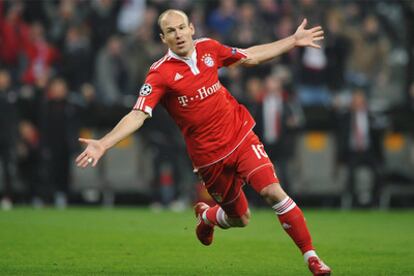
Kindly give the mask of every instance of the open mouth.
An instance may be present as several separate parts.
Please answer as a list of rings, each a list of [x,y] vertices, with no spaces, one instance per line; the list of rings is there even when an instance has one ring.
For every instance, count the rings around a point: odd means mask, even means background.
[[[179,41],[181,42],[177,42],[177,46],[181,48],[185,43],[185,41]]]

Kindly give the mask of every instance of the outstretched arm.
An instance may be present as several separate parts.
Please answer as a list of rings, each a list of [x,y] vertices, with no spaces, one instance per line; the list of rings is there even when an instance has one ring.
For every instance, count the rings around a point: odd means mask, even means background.
[[[314,27],[310,29],[305,29],[307,23],[307,19],[304,19],[301,24],[293,35],[277,41],[271,43],[254,46],[244,50],[247,55],[247,58],[241,60],[239,63],[245,66],[253,66],[270,60],[288,51],[297,46],[303,47],[307,46],[315,48],[320,48],[320,46],[314,42],[324,39],[323,35],[324,33],[321,26]]]
[[[120,141],[140,128],[148,116],[149,115],[141,111],[136,110],[132,110],[131,112],[124,116],[116,126],[107,134],[102,138],[98,140],[93,139],[89,139],[79,138],[79,141],[87,145],[86,149],[76,158],[76,163],[78,167],[84,168],[91,164],[94,167],[105,152],[116,144]]]

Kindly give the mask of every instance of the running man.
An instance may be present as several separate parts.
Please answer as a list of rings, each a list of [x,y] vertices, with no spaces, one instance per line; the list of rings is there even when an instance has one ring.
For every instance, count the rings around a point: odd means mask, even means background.
[[[284,191],[280,185],[273,166],[264,149],[263,145],[253,131],[255,121],[245,107],[239,104],[219,81],[218,68],[225,66],[254,66],[270,60],[296,47],[307,47],[321,48],[316,42],[323,39],[323,31],[320,26],[309,29],[305,29],[308,20],[304,19],[293,35],[271,43],[251,47],[245,50],[225,46],[212,39],[206,38],[193,40],[194,26],[183,11],[169,9],[160,15],[158,21],[161,41],[169,47],[167,54],[151,66],[134,107],[109,133],[99,140],[79,138],[79,140],[87,145],[86,149],[77,157],[76,162],[79,167],[95,166],[104,153],[120,141],[140,128],[146,119],[152,117],[152,111],[158,103],[162,104],[178,125],[185,138],[187,149],[196,171],[202,178],[206,188],[217,204],[211,207],[199,201],[194,208],[198,223],[196,229],[197,237],[203,245],[211,245],[215,226],[224,229],[235,227],[244,227],[249,223],[250,213],[242,185],[247,183],[268,202],[277,215],[282,226],[301,251],[308,266],[313,275],[330,275],[331,270],[316,254],[302,211]]]

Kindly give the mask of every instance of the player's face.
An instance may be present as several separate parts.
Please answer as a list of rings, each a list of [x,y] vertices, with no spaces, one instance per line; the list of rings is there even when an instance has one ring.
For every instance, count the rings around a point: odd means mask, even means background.
[[[161,27],[162,31],[161,38],[164,43],[175,53],[180,56],[189,57],[192,53],[194,47],[193,42],[192,36],[194,35],[194,28],[192,24],[188,23],[188,19],[182,15],[177,13],[171,13],[164,18],[161,23]]]

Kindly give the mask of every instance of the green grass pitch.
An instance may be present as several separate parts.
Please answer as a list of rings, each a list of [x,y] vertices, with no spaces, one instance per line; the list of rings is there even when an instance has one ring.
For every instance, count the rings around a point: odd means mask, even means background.
[[[147,209],[136,208],[110,209],[86,208],[73,208],[62,211],[50,209],[36,210],[18,208],[9,212],[0,212],[0,275],[310,275],[299,252],[281,228],[274,214],[269,210],[252,210],[252,217],[249,227],[242,229],[216,230],[214,244],[209,247],[202,246],[196,239],[194,232],[195,219],[191,210],[181,213],[166,212],[154,213]],[[318,252],[332,268],[335,275],[414,275],[414,211],[394,211],[390,212],[368,211],[359,211],[347,212],[324,210],[304,210]]]

